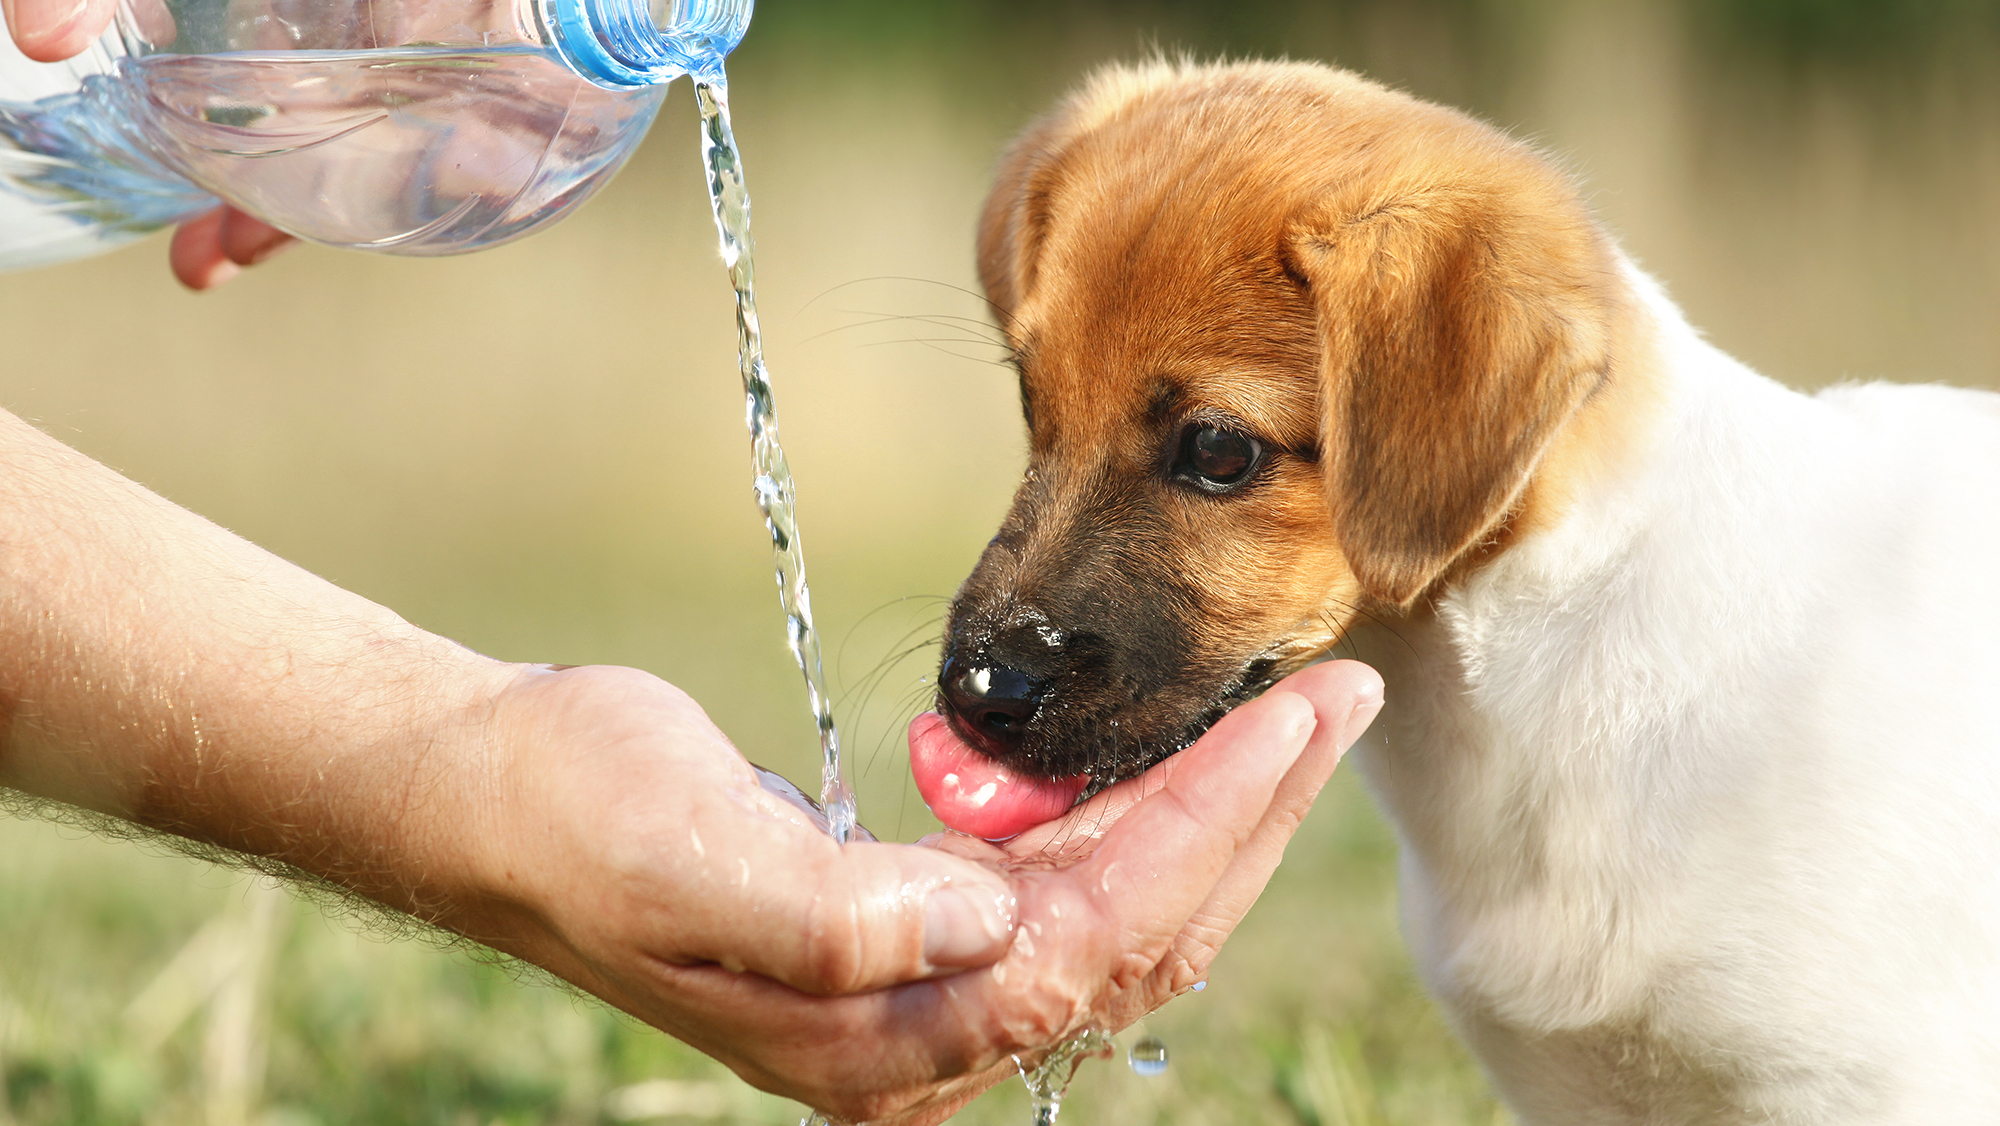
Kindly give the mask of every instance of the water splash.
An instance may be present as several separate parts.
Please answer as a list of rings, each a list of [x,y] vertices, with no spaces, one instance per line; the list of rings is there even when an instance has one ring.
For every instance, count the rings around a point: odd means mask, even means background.
[[[1053,1126],[1060,1112],[1061,1104],[1077,1068],[1085,1058],[1107,1054],[1116,1046],[1110,1036],[1096,1029],[1085,1029],[1052,1049],[1036,1067],[1028,1069],[1016,1055],[1015,1062],[1030,1096],[1034,1126]]]
[[[740,367],[755,468],[754,493],[771,535],[781,604],[786,617],[788,644],[806,682],[809,705],[818,731],[823,760],[821,802],[828,818],[828,831],[841,843],[848,842],[856,821],[854,796],[845,776],[838,734],[825,681],[819,636],[815,630],[795,512],[795,487],[779,439],[772,386],[764,361],[756,302],[749,197],[730,120],[727,83],[719,77],[694,86],[702,121],[702,151],[723,257],[735,291]]]
[[[1033,1126],[1054,1126],[1075,1071],[1084,1059],[1109,1054],[1116,1046],[1110,1035],[1095,1029],[1085,1029],[1056,1046],[1036,1067],[1028,1068],[1017,1055],[1014,1060],[1029,1094],[1033,1115]],[[801,1121],[800,1126],[833,1126],[821,1113],[814,1112]],[[1133,1048],[1135,1053],[1148,1044],[1159,1045],[1159,1041],[1149,1038]],[[1165,1046],[1160,1045],[1161,1062],[1154,1074],[1164,1070]]]

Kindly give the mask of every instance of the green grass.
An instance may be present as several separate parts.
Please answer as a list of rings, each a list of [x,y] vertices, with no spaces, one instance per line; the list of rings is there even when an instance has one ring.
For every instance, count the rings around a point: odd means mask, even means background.
[[[18,1126],[134,1126],[227,1121],[230,1068],[260,1072],[244,1121],[269,1126],[347,1123],[423,1126],[608,1122],[646,1097],[648,1080],[682,1080],[670,1093],[704,1119],[752,1123],[796,1123],[800,1107],[750,1090],[700,1054],[586,1000],[460,952],[372,935],[251,878],[135,844],[91,838],[72,828],[15,819],[0,823],[0,1063],[6,1075],[7,1113]],[[1174,1002],[1120,1039],[1160,1036],[1173,1054],[1167,1074],[1142,1079],[1119,1062],[1085,1064],[1065,1112],[1073,1123],[1298,1123],[1310,1126],[1489,1124],[1497,1113],[1476,1072],[1413,982],[1395,930],[1385,834],[1361,796],[1345,782],[1332,789],[1302,832],[1277,883],[1214,968],[1209,989]],[[959,1122],[1020,1125],[1028,1113],[1019,1085],[1009,1083],[962,1112]],[[254,989],[247,1038],[233,1035],[229,990]]]

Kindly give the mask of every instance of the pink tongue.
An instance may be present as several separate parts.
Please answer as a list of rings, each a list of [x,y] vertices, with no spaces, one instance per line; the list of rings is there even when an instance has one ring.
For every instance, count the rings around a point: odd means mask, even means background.
[[[989,840],[1008,839],[1069,809],[1090,781],[1088,774],[1055,779],[1018,776],[965,744],[936,713],[926,713],[913,720],[908,734],[913,778],[920,793],[932,812],[951,829]]]

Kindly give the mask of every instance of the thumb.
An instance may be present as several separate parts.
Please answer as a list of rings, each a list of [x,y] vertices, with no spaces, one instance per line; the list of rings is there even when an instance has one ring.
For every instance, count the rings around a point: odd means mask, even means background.
[[[82,52],[102,33],[111,20],[116,9],[115,0],[4,0],[4,15],[16,44],[26,57],[40,62],[58,62]]]
[[[770,872],[778,878],[758,887],[750,910],[734,912],[736,924],[723,926],[712,960],[733,965],[816,995],[858,993],[988,965],[1002,957],[1012,944],[1016,914],[1015,888],[1002,874],[939,850],[913,845],[865,842],[830,847],[806,849]]]

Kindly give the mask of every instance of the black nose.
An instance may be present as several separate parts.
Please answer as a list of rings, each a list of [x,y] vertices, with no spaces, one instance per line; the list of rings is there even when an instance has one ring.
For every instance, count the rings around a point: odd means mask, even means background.
[[[1046,683],[1018,670],[998,664],[962,664],[955,659],[947,663],[940,676],[944,704],[957,720],[960,733],[991,754],[1011,749],[1020,742],[1030,719],[1034,716],[1047,689]]]

